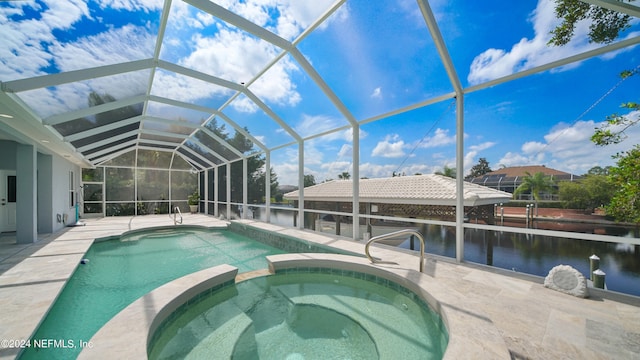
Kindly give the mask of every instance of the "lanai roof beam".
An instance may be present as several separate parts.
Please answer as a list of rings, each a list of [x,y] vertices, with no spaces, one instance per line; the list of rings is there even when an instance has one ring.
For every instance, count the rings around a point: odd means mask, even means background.
[[[143,116],[136,116],[131,118],[126,119],[116,122],[97,127],[91,128],[91,129],[79,132],[63,137],[64,140],[70,142],[76,141],[87,137],[99,134],[104,132],[113,130],[124,126],[133,124],[142,120]]]
[[[46,125],[55,125],[93,115],[140,103],[145,102],[148,98],[144,95],[140,95],[98,105],[95,106],[67,112],[45,118],[42,122]]]
[[[81,81],[108,76],[152,68],[154,65],[153,59],[142,59],[128,62],[77,70],[73,70],[61,73],[38,76],[24,79],[3,82],[1,87],[4,92],[19,92],[55,86],[63,84]]]
[[[133,131],[126,132],[109,138],[94,142],[84,146],[77,148],[77,151],[83,153],[92,149],[107,145],[120,140],[124,139],[128,137],[135,136],[138,132],[138,130],[131,130]]]

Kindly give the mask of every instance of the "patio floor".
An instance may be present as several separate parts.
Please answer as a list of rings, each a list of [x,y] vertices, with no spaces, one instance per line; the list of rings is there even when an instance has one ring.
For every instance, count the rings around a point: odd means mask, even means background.
[[[458,264],[440,257],[428,256],[424,273],[446,291],[439,300],[449,306],[493,324],[502,336],[512,359],[633,359],[640,353],[640,298],[601,291],[591,291],[591,297],[586,299],[576,298],[544,288],[541,278],[472,264]],[[115,217],[84,220],[86,226],[66,228],[57,233],[44,235],[37,243],[25,245],[15,243],[15,234],[0,234],[0,341],[0,359],[13,359],[20,349],[9,348],[4,340],[17,340],[29,338],[95,238],[119,235],[125,231],[149,227],[173,225],[172,220],[165,215],[149,215],[136,217]],[[275,225],[243,220],[242,222],[273,231],[280,231],[313,241],[326,242],[331,236],[281,227]],[[415,255],[384,249],[377,249],[371,252],[383,251],[392,260],[416,270],[419,260]],[[196,214],[184,216],[184,223],[189,225],[226,226],[225,222],[210,216]],[[328,241],[352,251],[365,248],[363,243],[333,236],[337,241]],[[468,358],[486,358],[481,354],[468,354]]]

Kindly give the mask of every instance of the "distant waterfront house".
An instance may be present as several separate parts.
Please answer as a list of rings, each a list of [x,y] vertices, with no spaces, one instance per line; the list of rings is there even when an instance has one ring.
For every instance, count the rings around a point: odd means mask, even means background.
[[[479,177],[474,178],[469,182],[485,186],[501,191],[505,191],[513,194],[516,188],[522,184],[523,178],[528,177],[527,173],[532,175],[541,172],[550,177],[556,183],[563,181],[576,181],[583,178],[580,176],[554,169],[541,165],[535,165],[531,166],[523,166],[507,167],[493,171]],[[540,193],[542,200],[557,200],[557,195],[546,193]],[[531,200],[530,194],[522,194],[518,197],[523,200]]]

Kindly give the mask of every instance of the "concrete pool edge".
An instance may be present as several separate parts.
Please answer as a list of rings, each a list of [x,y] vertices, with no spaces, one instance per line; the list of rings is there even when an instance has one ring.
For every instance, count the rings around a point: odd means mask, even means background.
[[[271,273],[286,269],[299,268],[326,267],[369,274],[392,281],[412,291],[423,299],[442,319],[448,331],[449,341],[443,359],[454,359],[467,358],[469,354],[482,354],[485,358],[506,359],[512,358],[501,334],[489,319],[451,305],[439,299],[439,293],[445,290],[426,275],[414,270],[404,268],[394,265],[373,265],[366,259],[346,255],[334,254],[306,253],[302,254],[287,254],[267,256]]]
[[[179,230],[191,229],[209,231],[224,230],[228,230],[228,225],[216,225],[212,226],[192,224],[170,225],[156,226],[145,228],[141,228],[129,230],[123,232],[119,234],[115,234],[102,237],[95,238],[92,243],[102,242],[106,241],[121,240],[126,237],[131,236],[138,234],[142,234],[146,233],[150,231],[167,230],[174,230],[181,229]]]
[[[464,358],[468,354],[483,354],[492,358],[510,358],[509,351],[497,328],[487,319],[450,305],[433,294],[445,290],[441,288],[427,276],[416,271],[388,265],[382,266],[370,264],[366,259],[347,255],[314,253],[299,253],[268,256],[270,275],[284,269],[322,267],[365,273],[392,281],[414,292],[441,316],[449,334],[449,340],[444,359],[453,359]],[[143,358],[147,357],[149,340],[159,325],[178,308],[200,293],[214,287],[234,280],[237,274],[237,268],[224,264],[190,274],[161,286],[140,298],[119,313],[100,329],[90,340],[91,347],[84,348],[77,359]]]
[[[147,347],[149,336],[153,334],[158,326],[179,307],[195,296],[206,290],[234,281],[237,274],[238,269],[232,265],[222,264],[187,275],[163,285],[146,294],[125,308],[104,325],[89,341],[90,346],[85,347],[77,359],[112,359],[117,358],[142,359],[147,358]]]

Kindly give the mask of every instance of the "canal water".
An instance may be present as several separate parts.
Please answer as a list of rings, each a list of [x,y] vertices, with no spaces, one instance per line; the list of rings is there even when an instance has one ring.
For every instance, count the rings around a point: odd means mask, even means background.
[[[552,268],[559,264],[570,265],[589,278],[589,257],[595,253],[600,259],[600,269],[606,273],[606,285],[609,290],[640,296],[640,246],[583,240],[514,233],[505,231],[488,231],[476,229],[465,229],[465,252],[464,257],[466,261],[493,266],[514,271],[545,277]],[[427,253],[455,258],[456,249],[455,228],[451,226],[425,225],[423,229]],[[640,229],[627,227],[563,223],[541,223],[533,225],[539,228],[570,229],[575,232],[592,233],[632,238],[640,238]],[[271,209],[271,222],[283,226],[293,226],[293,212],[284,210]],[[373,235],[394,231],[400,228],[375,226]],[[253,217],[265,221],[264,208],[253,209]],[[324,232],[335,233],[335,226],[330,222],[322,222],[330,226],[317,226],[317,230],[324,228]],[[412,247],[408,239],[397,246],[407,249]],[[346,231],[352,224],[342,224]],[[415,249],[420,248],[416,240]],[[346,237],[351,233],[342,232]]]

